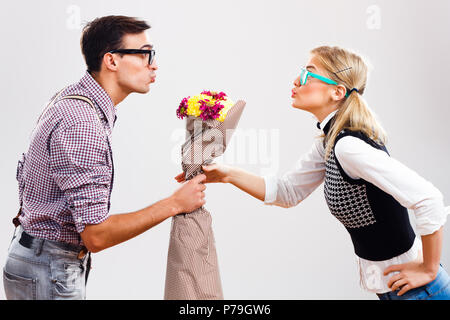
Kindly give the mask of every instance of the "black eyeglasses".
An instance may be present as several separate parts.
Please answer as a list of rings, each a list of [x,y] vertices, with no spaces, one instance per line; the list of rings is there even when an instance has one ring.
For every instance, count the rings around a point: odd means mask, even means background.
[[[117,49],[109,51],[109,53],[129,54],[148,54],[149,56],[148,63],[150,66],[153,62],[155,54],[155,50],[136,49]]]

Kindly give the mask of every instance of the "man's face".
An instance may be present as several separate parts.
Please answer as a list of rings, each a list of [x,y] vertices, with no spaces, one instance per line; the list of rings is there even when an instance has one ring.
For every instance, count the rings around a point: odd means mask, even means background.
[[[149,54],[125,54],[122,56],[116,54],[117,74],[117,80],[120,87],[128,93],[136,92],[141,93],[147,93],[150,89],[150,84],[156,81],[156,71],[158,68],[156,64],[156,59],[154,59],[151,65],[148,64],[149,58]],[[128,34],[123,37],[122,42],[122,47],[119,49],[142,49],[149,50],[153,48],[153,47],[149,40],[146,32],[135,34]]]

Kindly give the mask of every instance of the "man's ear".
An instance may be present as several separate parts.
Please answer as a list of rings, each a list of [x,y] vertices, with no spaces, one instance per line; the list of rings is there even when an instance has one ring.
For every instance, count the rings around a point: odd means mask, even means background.
[[[332,97],[334,101],[339,101],[346,97],[345,96],[347,91],[345,87],[346,86],[341,85],[336,85],[332,94]]]
[[[105,66],[105,68],[111,71],[116,71],[117,69],[117,62],[114,55],[110,53],[105,53],[103,57],[103,62]]]

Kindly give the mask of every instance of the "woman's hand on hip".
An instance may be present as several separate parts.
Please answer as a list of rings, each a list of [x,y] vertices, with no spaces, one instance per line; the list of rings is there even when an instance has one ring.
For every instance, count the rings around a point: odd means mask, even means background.
[[[400,289],[400,291],[396,295],[400,296],[412,289],[423,286],[434,280],[436,277],[436,273],[430,270],[421,262],[417,261],[413,261],[408,263],[396,265],[392,265],[384,270],[384,275],[387,275],[392,272],[400,272],[391,277],[388,282],[388,287],[393,291]]]

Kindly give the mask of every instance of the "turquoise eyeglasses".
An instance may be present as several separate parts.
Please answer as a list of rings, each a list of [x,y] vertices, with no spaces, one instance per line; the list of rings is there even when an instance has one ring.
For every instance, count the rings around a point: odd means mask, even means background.
[[[320,75],[310,72],[305,68],[301,68],[300,77],[300,83],[301,85],[305,85],[309,76],[315,78],[324,82],[328,84],[334,85],[338,85],[338,83],[333,80],[330,79]]]
[[[301,85],[305,85],[309,76],[317,79],[325,83],[333,85],[337,85],[339,84],[335,81],[320,75],[310,72],[304,67],[302,69],[301,67],[300,78],[300,83]],[[351,69],[351,67],[349,67],[342,70],[336,72],[335,74],[344,71]],[[349,94],[347,89],[347,91],[345,96],[347,97]]]

